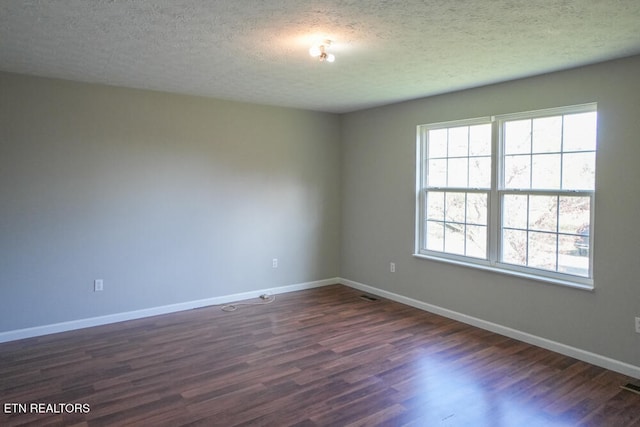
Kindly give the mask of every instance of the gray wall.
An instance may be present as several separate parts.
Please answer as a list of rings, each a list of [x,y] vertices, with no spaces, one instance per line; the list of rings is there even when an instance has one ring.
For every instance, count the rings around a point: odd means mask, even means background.
[[[634,316],[640,316],[640,189],[640,56],[623,60],[353,113],[343,117],[342,138],[342,277],[525,332],[636,365],[640,362],[640,335],[634,332]],[[416,126],[420,124],[585,103],[597,101],[599,118],[595,215],[595,292],[578,290],[413,257],[414,246]],[[389,261],[397,262],[397,273],[389,273]]]
[[[339,274],[340,187],[339,116],[328,114],[70,82],[0,73],[0,332],[335,277]],[[105,292],[93,293],[93,279],[104,279]],[[277,257],[281,265],[272,270],[271,259]]]

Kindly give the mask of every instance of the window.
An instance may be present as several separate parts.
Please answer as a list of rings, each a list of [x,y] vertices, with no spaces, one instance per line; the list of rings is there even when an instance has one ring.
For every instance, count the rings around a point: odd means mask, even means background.
[[[416,251],[417,255],[476,266],[579,287],[592,287],[593,231],[597,114],[595,104],[469,120],[418,126],[418,146]]]

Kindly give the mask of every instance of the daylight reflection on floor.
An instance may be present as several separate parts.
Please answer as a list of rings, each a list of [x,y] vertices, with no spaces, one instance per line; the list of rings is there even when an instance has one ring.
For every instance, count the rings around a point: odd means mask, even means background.
[[[576,420],[567,419],[566,415],[548,413],[544,408],[528,401],[536,396],[520,395],[509,398],[496,384],[495,375],[488,372],[473,372],[448,361],[432,354],[422,358],[416,358],[415,366],[416,376],[395,387],[400,393],[414,396],[403,403],[411,412],[415,422],[410,425],[471,426],[509,427],[518,426],[571,427],[576,426]],[[504,384],[513,383],[505,380]]]

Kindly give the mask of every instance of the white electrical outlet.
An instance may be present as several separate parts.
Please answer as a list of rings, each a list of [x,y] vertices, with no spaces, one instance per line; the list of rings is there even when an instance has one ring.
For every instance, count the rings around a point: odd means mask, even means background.
[[[394,262],[390,262],[389,266],[390,272],[394,273],[396,270],[396,264]]]
[[[640,333],[640,317],[635,317],[635,329],[636,333]]]
[[[278,268],[278,259],[276,258],[275,257],[272,261],[272,268]]]
[[[101,279],[97,279],[95,280],[94,281],[94,292],[103,291],[104,285],[103,280]]]

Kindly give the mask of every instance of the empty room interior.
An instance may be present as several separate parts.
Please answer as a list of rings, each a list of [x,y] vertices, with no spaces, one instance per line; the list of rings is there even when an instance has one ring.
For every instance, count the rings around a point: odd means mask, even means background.
[[[461,1],[197,1],[6,1],[0,2],[0,425],[521,426],[640,426],[640,183],[640,4],[637,0]]]

